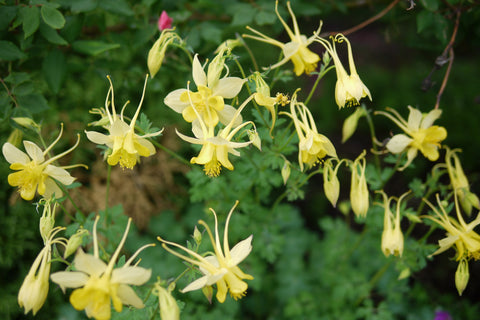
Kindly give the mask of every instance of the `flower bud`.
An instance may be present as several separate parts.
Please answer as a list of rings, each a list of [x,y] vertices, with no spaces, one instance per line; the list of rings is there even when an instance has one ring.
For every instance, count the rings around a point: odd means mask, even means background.
[[[257,131],[253,129],[247,131],[249,139],[255,147],[261,151],[261,140],[259,136]]]
[[[158,27],[159,30],[162,31],[166,29],[171,29],[173,20],[167,13],[165,10],[163,10],[159,18],[157,23]]]
[[[337,175],[338,169],[341,163],[341,160],[334,169],[332,166],[332,158],[325,161],[323,173],[323,181],[324,181],[323,185],[325,194],[328,200],[329,200],[333,207],[335,207],[339,197],[340,188],[340,184]]]
[[[55,224],[55,213],[57,205],[55,201],[52,210],[51,203],[51,202],[47,200],[41,200],[46,202],[43,203],[44,207],[42,215],[40,219],[39,225],[40,233],[44,242],[45,243],[46,243]]]
[[[156,293],[159,298],[160,316],[162,320],[176,320],[180,319],[180,311],[177,303],[175,299],[171,294],[170,285],[168,290],[159,285],[155,284]],[[172,289],[172,291],[174,287],[174,283]]]
[[[281,173],[283,180],[285,186],[289,178],[291,172],[291,168],[290,163],[288,160],[285,160],[285,162],[282,168]]]
[[[14,129],[9,136],[7,140],[7,142],[8,142],[17,147],[21,145],[23,135],[22,131],[18,129]]]
[[[468,263],[466,259],[462,259],[459,263],[455,275],[455,284],[459,294],[461,296],[467,285],[469,280],[469,272]]]
[[[352,209],[357,217],[366,217],[368,211],[369,205],[369,197],[368,188],[365,175],[366,165],[365,154],[365,150],[353,163],[351,166],[352,171],[351,180],[351,185],[350,198]]]
[[[202,235],[200,231],[198,230],[197,226],[195,226],[193,234],[193,238],[196,244],[199,245],[201,244],[202,240]]]
[[[202,288],[202,292],[209,302],[211,305],[212,301],[213,295],[213,290],[212,286],[205,286]]]
[[[225,68],[225,61],[226,57],[225,52],[228,50],[224,49],[223,49],[219,51],[219,52],[208,65],[207,78],[208,87],[212,88],[216,86],[220,78],[224,68]]]
[[[26,128],[35,130],[41,127],[32,119],[27,117],[13,117],[12,120],[14,120],[17,124]]]
[[[358,121],[365,113],[364,109],[360,107],[357,107],[354,113],[349,116],[344,122],[342,129],[342,143],[344,143],[353,135],[356,130],[358,123]]]
[[[152,79],[160,69],[164,59],[167,47],[172,43],[174,39],[178,38],[178,35],[170,29],[166,29],[162,31],[160,36],[149,51],[147,61],[147,65]]]
[[[71,236],[67,243],[67,245],[65,249],[64,256],[65,259],[73,253],[82,245],[83,239],[88,233],[89,232],[85,229],[81,228],[77,230],[75,234]]]

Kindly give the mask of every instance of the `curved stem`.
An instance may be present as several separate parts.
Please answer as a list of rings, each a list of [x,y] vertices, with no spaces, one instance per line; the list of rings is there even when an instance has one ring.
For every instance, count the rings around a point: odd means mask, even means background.
[[[311,89],[309,94],[304,103],[306,104],[304,105],[308,105],[309,102],[313,95],[313,94],[315,91],[319,82],[328,72],[329,71],[334,68],[334,66],[330,66],[330,67],[320,72],[314,84]]]
[[[104,209],[105,216],[104,218],[105,226],[109,225],[110,223],[108,214],[109,198],[110,183],[111,177],[111,166],[107,164],[107,174],[106,187],[105,206],[105,211]]]

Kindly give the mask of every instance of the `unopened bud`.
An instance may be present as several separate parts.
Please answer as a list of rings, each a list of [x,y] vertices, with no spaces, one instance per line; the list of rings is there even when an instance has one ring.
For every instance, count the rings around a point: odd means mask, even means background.
[[[353,135],[356,130],[358,123],[359,118],[363,116],[365,113],[363,108],[360,107],[356,108],[355,112],[345,119],[342,130],[342,143],[344,143]]]
[[[403,269],[400,273],[397,279],[398,280],[406,279],[407,278],[411,275],[411,271],[410,268],[407,267]]]
[[[176,320],[180,319],[180,311],[177,303],[175,299],[171,294],[171,291],[166,289],[159,285],[155,285],[156,293],[159,298],[160,316],[162,320]]]
[[[461,296],[467,285],[469,280],[469,272],[468,263],[466,259],[462,259],[459,263],[455,275],[455,284],[458,292],[460,296]]]
[[[82,245],[83,239],[88,233],[87,229],[79,228],[74,235],[72,235],[68,241],[64,254],[65,259],[73,253]]]
[[[162,31],[160,36],[149,51],[147,61],[147,65],[152,79],[160,69],[164,59],[167,47],[172,43],[174,39],[178,38],[178,35],[170,29],[166,29]]]
[[[199,245],[201,244],[202,240],[202,235],[201,233],[196,226],[195,226],[193,234],[193,238],[196,244]]]
[[[340,161],[334,169],[332,163],[331,157],[325,163],[323,171],[323,177],[324,183],[323,183],[325,195],[332,205],[335,208],[339,197],[340,188],[340,184],[337,176],[337,172],[341,162]]]
[[[202,288],[202,292],[209,302],[211,305],[212,301],[213,294],[213,290],[212,286],[205,286]]]
[[[354,162],[352,165],[351,185],[350,198],[352,209],[357,217],[366,217],[369,207],[369,197],[368,188],[366,180],[365,173],[366,167],[365,152],[363,152]]]
[[[281,173],[283,180],[285,186],[289,178],[291,171],[291,169],[290,162],[287,160],[286,159],[282,168]]]
[[[27,117],[14,117],[11,119],[17,123],[17,124],[26,128],[35,130],[41,127],[32,119]]]
[[[55,201],[52,210],[51,203],[51,202],[47,200],[43,200],[41,201],[45,201],[42,216],[40,219],[39,225],[40,233],[45,244],[50,236],[50,233],[53,228],[55,224],[55,212],[57,204]]]
[[[259,136],[257,131],[253,129],[247,131],[249,139],[255,147],[261,151],[261,140]]]
[[[18,129],[14,129],[9,136],[7,140],[7,142],[8,142],[17,147],[21,145],[23,135],[22,131]]]

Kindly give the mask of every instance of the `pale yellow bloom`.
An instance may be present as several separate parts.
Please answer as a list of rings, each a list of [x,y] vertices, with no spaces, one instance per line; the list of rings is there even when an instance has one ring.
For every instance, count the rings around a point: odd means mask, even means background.
[[[59,285],[64,290],[67,288],[76,288],[70,296],[70,302],[76,310],[85,310],[87,317],[93,317],[97,320],[108,320],[111,316],[111,302],[116,312],[121,312],[123,304],[130,305],[136,308],[144,308],[143,302],[129,285],[141,285],[148,281],[151,275],[151,270],[136,266],[131,266],[131,264],[138,254],[145,248],[154,244],[145,245],[136,252],[122,267],[114,269],[116,261],[125,242],[131,222],[131,217],[129,220],[124,234],[116,250],[107,264],[99,258],[99,251],[96,230],[99,218],[97,215],[93,229],[93,255],[84,253],[81,249],[79,249],[73,262],[76,271],[62,271],[51,274],[51,280]]]
[[[246,105],[254,96],[250,96],[236,111],[229,122],[226,127],[222,129],[215,135],[213,127],[207,127],[206,123],[199,117],[198,125],[194,125],[192,130],[195,136],[195,138],[184,135],[177,131],[177,135],[183,140],[193,144],[198,144],[202,145],[202,149],[197,157],[192,157],[189,162],[204,165],[205,174],[211,177],[217,177],[220,173],[222,166],[232,171],[234,168],[228,157],[229,152],[237,157],[241,153],[235,149],[245,147],[255,141],[241,142],[231,142],[232,138],[237,134],[239,130],[249,124],[254,124],[250,121],[242,123],[235,127],[234,124],[236,124],[241,112]]]
[[[455,282],[457,290],[460,296],[461,296],[466,287],[468,283],[470,274],[469,273],[468,260],[464,258],[459,262],[455,275]]]
[[[345,106],[349,107],[358,105],[361,98],[367,97],[372,100],[371,95],[369,90],[362,81],[357,73],[353,58],[353,55],[350,42],[343,34],[338,34],[332,38],[333,45],[323,38],[317,37],[315,40],[323,45],[327,51],[333,58],[337,76],[337,80],[335,90],[335,99],[337,104],[341,109]],[[346,42],[348,49],[348,55],[350,75],[348,75],[337,53],[335,44],[336,42],[340,43],[344,41]]]
[[[410,111],[408,121],[405,121],[395,109],[387,108],[390,113],[377,110],[376,114],[380,114],[386,116],[398,125],[406,134],[398,134],[392,137],[387,144],[386,147],[392,154],[399,154],[407,150],[407,162],[399,171],[409,166],[419,151],[427,158],[431,161],[436,161],[439,156],[438,148],[440,147],[440,143],[447,137],[447,132],[444,127],[433,125],[433,122],[441,116],[442,111],[438,109],[434,109],[427,114],[422,114],[419,110],[409,106]]]
[[[460,161],[456,153],[460,151],[460,149],[456,149],[452,150],[450,148],[446,147],[447,152],[445,158],[448,174],[449,174],[451,183],[453,188],[457,194],[462,208],[469,217],[473,207],[480,210],[480,202],[478,197],[470,191],[470,188],[468,180],[464,172]]]
[[[225,68],[225,48],[219,52],[219,53],[210,63],[206,74],[196,55],[193,60],[192,71],[193,80],[197,88],[197,92],[191,91],[187,85],[187,89],[178,89],[171,92],[164,98],[164,103],[176,112],[182,113],[183,118],[188,122],[192,122],[194,126],[200,117],[208,127],[215,127],[219,121],[226,125],[232,118],[235,113],[235,108],[229,105],[225,104],[224,99],[231,99],[237,96],[246,80],[236,77],[228,77],[228,68],[227,74],[221,77],[222,73]],[[241,122],[241,118],[239,118],[237,124]]]
[[[269,37],[254,29],[247,26],[248,29],[257,35],[257,36],[246,34],[242,37],[250,38],[276,46],[282,49],[284,58],[279,62],[271,66],[272,69],[280,66],[291,60],[294,66],[294,71],[297,76],[299,76],[304,73],[308,74],[314,72],[321,57],[309,50],[308,47],[314,40],[316,36],[320,31],[322,24],[321,22],[316,32],[309,38],[300,33],[296,18],[291,8],[290,1],[287,1],[287,8],[292,18],[293,28],[293,32],[280,15],[278,11],[278,0],[277,0],[275,6],[275,11],[280,21],[284,27],[291,41],[286,43],[284,43]]]
[[[389,197],[382,191],[377,191],[383,195],[384,201],[383,205],[385,210],[384,213],[384,229],[382,234],[382,238],[381,247],[384,254],[387,258],[390,255],[400,256],[401,258],[403,252],[404,246],[404,239],[400,224],[401,220],[401,216],[400,209],[401,201],[411,192],[404,193],[401,197],[397,199],[394,197]],[[396,212],[395,217],[390,208],[391,201],[396,199],[397,201]]]
[[[23,141],[26,153],[20,150],[9,142],[5,143],[2,148],[3,155],[10,164],[10,169],[18,171],[8,176],[8,183],[14,187],[19,187],[19,191],[22,198],[26,200],[32,200],[37,192],[46,199],[51,198],[54,194],[57,199],[62,196],[62,192],[54,180],[54,179],[65,185],[69,185],[73,183],[75,179],[65,169],[81,166],[88,168],[82,164],[67,166],[56,166],[52,164],[60,158],[71,152],[78,146],[80,137],[77,135],[77,140],[74,146],[61,154],[48,158],[48,154],[60,139],[63,132],[63,124],[60,133],[56,140],[49,146],[44,151],[34,143],[30,141]]]
[[[158,237],[159,241],[163,242],[162,246],[169,252],[194,265],[198,266],[204,276],[194,281],[185,287],[181,292],[187,292],[204,288],[216,284],[217,288],[216,298],[222,304],[225,300],[227,292],[236,300],[242,298],[246,293],[248,285],[244,280],[252,280],[253,276],[243,273],[237,265],[241,262],[248,256],[252,249],[251,243],[253,235],[250,236],[237,244],[230,250],[228,242],[228,229],[231,216],[238,203],[237,201],[228,214],[224,229],[223,248],[220,242],[218,228],[217,216],[214,210],[210,209],[215,218],[215,239],[209,227],[204,221],[200,220],[199,223],[205,227],[211,241],[214,250],[214,254],[210,253],[204,256],[178,244],[168,241]],[[171,249],[167,245],[176,247],[188,253],[192,258],[183,255]]]
[[[369,207],[369,196],[365,173],[366,168],[365,151],[363,151],[361,155],[351,164],[351,168],[352,172],[351,177],[351,185],[350,196],[351,206],[353,211],[357,217],[366,217]]]
[[[105,103],[105,109],[109,122],[106,126],[110,134],[106,135],[95,131],[86,131],[87,138],[94,143],[108,146],[112,151],[107,158],[107,162],[110,166],[114,166],[118,164],[123,168],[127,168],[132,169],[139,160],[141,156],[146,157],[153,155],[156,151],[153,145],[147,138],[160,135],[163,129],[157,132],[148,134],[142,136],[135,134],[135,124],[139,115],[145,92],[148,77],[147,75],[142,94],[141,100],[134,115],[129,124],[126,123],[123,113],[128,101],[122,108],[120,116],[117,115],[114,102],[114,94],[113,85],[109,77],[110,86]],[[111,104],[111,113],[108,105]]]
[[[337,157],[335,148],[329,139],[324,135],[318,133],[315,122],[311,113],[307,107],[302,103],[297,101],[296,91],[292,97],[290,103],[290,113],[281,113],[290,116],[294,122],[294,123],[299,140],[299,151],[298,158],[300,169],[304,171],[304,164],[308,169],[316,164],[327,155],[335,158]]]
[[[25,314],[27,314],[31,309],[34,316],[43,305],[47,297],[49,289],[49,279],[51,264],[51,260],[52,244],[60,244],[65,245],[66,238],[55,238],[57,233],[65,229],[66,228],[57,227],[50,230],[48,237],[44,241],[44,247],[36,258],[23,282],[18,294],[18,300],[19,306],[25,309]]]
[[[477,216],[476,219],[467,224],[464,220],[458,204],[457,197],[455,193],[455,208],[457,219],[449,216],[441,202],[438,193],[436,196],[440,211],[431,204],[428,200],[424,199],[424,200],[434,212],[436,216],[428,215],[424,217],[433,221],[446,231],[447,236],[444,238],[438,241],[439,249],[431,255],[435,255],[443,252],[454,246],[456,253],[456,260],[459,261],[463,259],[470,259],[472,258],[476,260],[480,259],[480,235],[476,233],[473,229],[480,224],[480,212]]]

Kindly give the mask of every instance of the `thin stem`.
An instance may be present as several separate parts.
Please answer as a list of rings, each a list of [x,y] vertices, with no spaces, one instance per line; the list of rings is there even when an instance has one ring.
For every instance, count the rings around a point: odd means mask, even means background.
[[[18,103],[15,98],[15,97],[12,92],[11,92],[6,84],[3,79],[4,78],[0,78],[0,81],[4,87],[7,93],[7,95],[8,95],[15,105],[15,107],[18,107]]]
[[[451,69],[454,59],[454,53],[453,48],[450,48],[449,53],[449,63],[445,74],[442,83],[441,87],[436,97],[436,102],[434,110],[435,109],[439,109],[439,107],[440,101],[447,84],[449,77]]]
[[[375,144],[376,138],[374,124],[370,115],[368,111],[364,105],[361,106],[364,110],[365,117],[366,117],[369,128],[372,141],[372,146],[375,162],[375,164],[378,170],[382,169],[381,168],[380,160],[378,156],[378,151],[376,143]]]
[[[253,53],[247,44],[241,36],[237,35],[237,39],[240,40],[240,41],[247,51],[248,54],[253,64],[255,71],[259,71],[259,68],[254,55]]]
[[[169,44],[175,47],[179,48],[184,52],[186,53],[189,59],[191,64],[193,64],[193,57],[191,53],[182,45],[181,45],[174,43]]]
[[[330,66],[330,67],[320,72],[309,94],[304,103],[306,104],[307,106],[314,93],[317,87],[319,82],[328,72],[329,71],[334,68],[334,66]]]
[[[110,224],[108,213],[109,200],[109,196],[111,177],[111,166],[107,164],[107,173],[106,188],[105,205],[105,209],[104,211],[105,215],[104,219],[105,225],[106,226]]]
[[[156,147],[164,151],[174,158],[178,160],[184,164],[188,166],[193,167],[193,165],[187,160],[172,150],[166,147],[158,142],[154,140],[150,140]]]
[[[400,1],[401,0],[393,0],[387,7],[377,14],[361,23],[353,27],[343,31],[339,32],[327,32],[320,35],[322,37],[333,35],[340,33],[344,35],[347,35],[355,32],[363,28],[381,18],[397,5]]]

